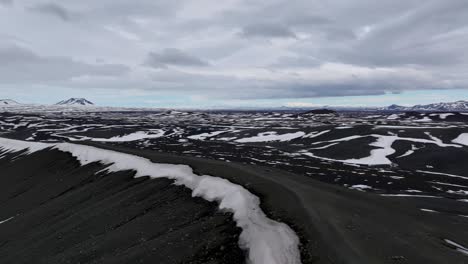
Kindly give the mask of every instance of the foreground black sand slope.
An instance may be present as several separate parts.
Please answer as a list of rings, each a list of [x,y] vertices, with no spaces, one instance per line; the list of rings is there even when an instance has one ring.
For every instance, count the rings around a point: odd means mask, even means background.
[[[232,214],[220,212],[215,203],[210,203],[200,198],[192,198],[190,190],[173,185],[172,181],[164,179],[133,178],[134,173],[127,171],[109,174],[96,173],[104,168],[97,164],[80,167],[78,162],[69,154],[54,150],[35,153],[12,160],[8,157],[0,160],[0,221],[4,221],[0,226],[0,263],[242,263],[245,258],[237,243],[240,231],[232,220]]]

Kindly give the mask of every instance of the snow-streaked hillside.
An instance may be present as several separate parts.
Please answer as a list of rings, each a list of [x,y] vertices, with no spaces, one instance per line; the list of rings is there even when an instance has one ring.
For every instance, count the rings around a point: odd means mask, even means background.
[[[448,102],[444,103],[444,102],[424,105],[406,106],[402,106],[394,104],[383,109],[385,110],[398,111],[465,111],[463,112],[468,111],[468,101],[460,100],[461,101],[452,102]]]
[[[92,106],[95,104],[90,101],[84,98],[69,98],[71,99],[61,101],[56,104],[56,105],[69,106]]]

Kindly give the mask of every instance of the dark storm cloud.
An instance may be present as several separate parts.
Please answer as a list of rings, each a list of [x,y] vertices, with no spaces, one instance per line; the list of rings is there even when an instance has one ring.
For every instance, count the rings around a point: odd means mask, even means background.
[[[169,66],[208,66],[209,63],[201,59],[187,53],[181,50],[173,48],[168,48],[158,52],[150,52],[144,64],[144,65],[155,68],[165,68]]]
[[[126,73],[129,70],[126,66],[114,64],[90,64],[77,61],[67,57],[48,57],[40,56],[27,49],[16,46],[0,46],[0,76],[3,83],[14,83],[43,82],[62,81],[83,76],[119,76]]]
[[[43,3],[28,7],[28,10],[35,12],[41,13],[54,16],[62,20],[67,21],[71,20],[72,16],[70,12],[67,9],[60,5],[55,3]]]

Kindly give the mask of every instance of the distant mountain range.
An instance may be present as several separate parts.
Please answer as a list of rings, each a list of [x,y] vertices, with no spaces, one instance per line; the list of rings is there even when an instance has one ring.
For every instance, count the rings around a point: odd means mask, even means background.
[[[334,106],[322,106],[321,109],[329,109],[337,111],[374,111],[378,110],[383,111],[396,111],[400,112],[411,111],[421,111],[428,112],[432,111],[437,112],[468,112],[468,101],[461,100],[454,102],[445,102],[422,105],[408,106],[403,106],[394,104],[387,107],[356,107]],[[318,109],[317,107],[291,107],[281,106],[283,107],[259,108],[255,107],[247,108],[230,108],[224,110],[246,110],[257,111],[261,110],[276,111],[292,110],[297,111],[308,111]],[[72,98],[55,103],[56,106],[95,106],[94,103],[84,98]],[[22,106],[23,104],[11,99],[0,99],[0,107],[5,106]],[[219,109],[224,109],[220,107]]]
[[[61,101],[57,103],[56,104],[56,105],[65,106],[92,106],[95,104],[91,102],[84,98],[69,98],[71,99]]]
[[[437,103],[424,105],[406,106],[395,105],[395,104],[389,106],[382,109],[380,110],[397,111],[468,111],[468,101],[467,101],[459,100],[461,101],[442,103]]]
[[[21,104],[13,100],[9,99],[0,99],[0,106],[8,106],[19,105]]]

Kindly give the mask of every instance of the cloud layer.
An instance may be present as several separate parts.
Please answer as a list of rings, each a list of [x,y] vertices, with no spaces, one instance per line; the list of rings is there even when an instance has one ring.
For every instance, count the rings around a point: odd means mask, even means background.
[[[66,95],[67,89],[82,89],[88,92],[107,90],[110,94],[136,92],[143,94],[180,96],[208,100],[235,99],[241,100],[287,98],[317,98],[322,97],[375,95],[416,90],[445,89],[468,89],[468,57],[466,50],[468,39],[468,2],[464,0],[402,0],[384,1],[364,0],[360,1],[276,0],[267,1],[233,0],[220,1],[208,0],[165,1],[161,0],[84,0],[80,1],[64,0],[0,0],[0,94],[3,87],[25,91],[39,85],[45,90],[61,88]]]

